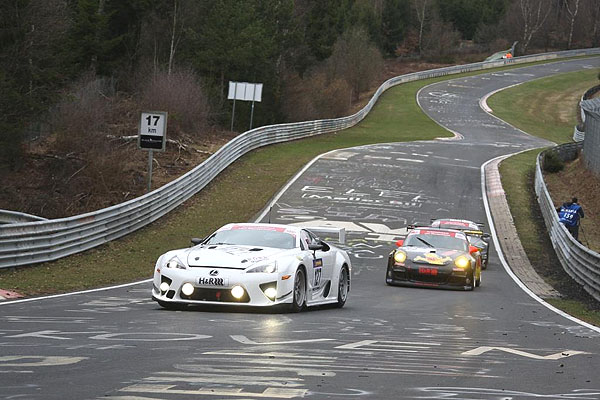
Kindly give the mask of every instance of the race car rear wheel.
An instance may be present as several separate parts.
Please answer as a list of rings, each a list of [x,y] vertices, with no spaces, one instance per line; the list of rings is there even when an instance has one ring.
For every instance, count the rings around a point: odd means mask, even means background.
[[[348,268],[344,265],[340,271],[338,286],[338,290],[337,307],[342,308],[346,302],[349,290],[350,284],[350,280]]]
[[[291,312],[298,312],[302,310],[305,304],[306,300],[306,280],[305,273],[303,268],[299,268],[296,272],[294,280],[293,295],[293,300],[289,308]]]

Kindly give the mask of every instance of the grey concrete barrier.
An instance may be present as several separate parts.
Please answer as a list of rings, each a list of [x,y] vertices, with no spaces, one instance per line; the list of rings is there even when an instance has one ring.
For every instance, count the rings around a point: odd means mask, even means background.
[[[564,161],[568,161],[577,157],[577,153],[582,149],[583,143],[569,143],[546,150],[539,154],[536,163],[535,186],[536,194],[551,241],[560,262],[565,271],[591,295],[600,302],[600,254],[589,249],[573,238],[564,225],[559,222],[557,211],[548,191],[542,174],[544,156],[548,151],[553,151]]]
[[[541,54],[487,62],[448,67],[399,76],[389,79],[380,86],[366,106],[356,113],[347,117],[276,125],[260,127],[243,133],[229,142],[201,164],[177,179],[147,194],[120,204],[96,211],[71,217],[50,220],[0,225],[0,268],[4,268],[50,261],[87,250],[124,236],[153,222],[162,217],[200,191],[224,169],[246,153],[262,146],[343,130],[359,123],[370,111],[381,95],[388,89],[401,83],[499,67],[506,65],[518,64],[569,57],[599,55],[600,48],[593,48]]]
[[[590,99],[581,101],[581,107],[585,114],[585,139],[583,142],[583,161],[586,167],[596,174],[600,174],[600,97]]]
[[[581,102],[588,100],[591,100],[596,93],[600,92],[600,85],[597,85],[587,90],[583,95],[578,105],[580,116],[582,123],[582,127],[586,120],[586,114],[584,109],[581,105]],[[579,126],[575,126],[573,140],[577,142],[583,141],[585,138],[585,131],[579,130]]]
[[[585,138],[585,132],[579,130],[577,124],[574,128],[573,141],[576,142],[583,142]]]

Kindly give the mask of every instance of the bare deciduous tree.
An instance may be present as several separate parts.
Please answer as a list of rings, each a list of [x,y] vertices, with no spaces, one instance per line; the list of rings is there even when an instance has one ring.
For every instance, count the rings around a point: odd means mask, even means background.
[[[450,22],[444,22],[437,11],[433,9],[429,30],[424,33],[422,46],[423,54],[427,57],[442,58],[453,52],[457,48],[461,38],[460,34]]]
[[[520,15],[522,19],[521,24],[522,33],[521,37],[522,51],[525,53],[534,35],[544,24],[551,10],[547,1],[543,0],[518,0],[518,6],[520,11]]]
[[[413,4],[416,11],[418,22],[419,20],[419,54],[421,54],[422,50],[423,33],[425,24],[427,19],[427,11],[429,0],[413,0]]]
[[[586,0],[584,3],[585,9],[583,13],[591,23],[586,25],[586,30],[590,31],[591,29],[590,36],[591,47],[596,47],[600,45],[600,1],[596,0]]]
[[[171,31],[171,35],[169,55],[168,66],[167,70],[169,75],[171,74],[173,68],[173,64],[175,53],[185,27],[184,25],[185,21],[184,14],[185,16],[185,3],[183,7],[179,0],[173,0],[173,11]]]
[[[328,77],[331,82],[337,78],[343,79],[351,86],[353,93],[353,98],[357,99],[359,94],[368,89],[374,80],[378,77],[383,65],[383,58],[375,45],[370,42],[368,33],[362,28],[353,28],[348,31],[344,32],[334,45],[334,49],[332,55],[327,61],[328,67]]]
[[[62,39],[68,27],[68,19],[67,2],[64,0],[39,0],[34,2],[30,2],[23,11],[23,23],[28,27],[26,35],[24,39],[24,50],[27,55],[29,70],[29,96],[35,91],[37,85],[47,85],[47,82],[40,81],[34,83],[34,77],[39,76],[42,69],[48,68],[47,59],[51,58],[52,48],[52,41],[58,41]]]
[[[565,0],[565,6],[567,13],[569,17],[570,27],[568,37],[568,41],[567,48],[570,49],[572,42],[575,20],[577,16],[579,10],[579,6],[580,0],[572,0],[574,1]]]

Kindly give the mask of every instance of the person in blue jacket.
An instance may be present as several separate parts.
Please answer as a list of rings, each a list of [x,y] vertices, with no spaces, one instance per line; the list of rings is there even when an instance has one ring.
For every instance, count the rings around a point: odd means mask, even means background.
[[[582,207],[578,203],[578,199],[574,196],[571,201],[563,203],[563,205],[557,209],[559,220],[566,227],[573,237],[574,239],[578,240],[578,235],[580,220],[580,218],[584,218],[584,212]]]

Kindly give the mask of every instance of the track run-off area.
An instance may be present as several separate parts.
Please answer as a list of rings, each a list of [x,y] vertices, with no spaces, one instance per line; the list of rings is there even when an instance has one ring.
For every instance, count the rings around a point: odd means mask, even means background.
[[[523,290],[507,272],[494,245],[491,250],[488,269],[482,272],[482,286],[471,292],[386,286],[385,281],[386,259],[396,240],[405,237],[407,224],[436,217],[464,218],[489,224],[482,188],[481,166],[490,159],[552,144],[518,130],[483,111],[479,100],[499,89],[546,76],[600,66],[600,57],[557,62],[448,80],[424,87],[417,96],[424,113],[456,135],[453,139],[371,145],[332,151],[313,160],[278,193],[257,220],[313,227],[318,226],[345,227],[347,234],[346,244],[338,245],[348,251],[353,261],[352,288],[345,308],[322,307],[295,314],[232,308],[191,308],[185,311],[165,311],[150,299],[150,282],[31,301],[6,302],[0,305],[0,399],[291,399],[296,398],[335,399],[363,398],[370,399],[600,399],[600,330],[578,323],[552,310]]]

